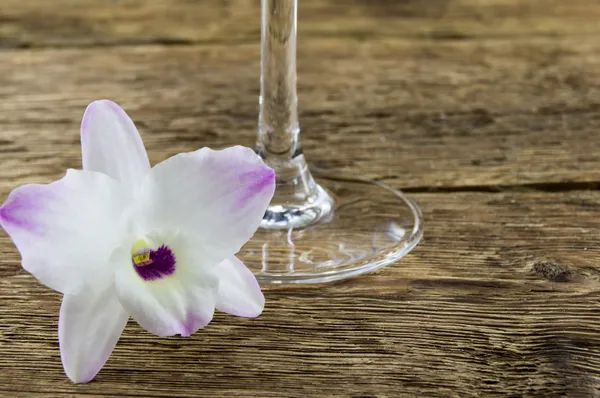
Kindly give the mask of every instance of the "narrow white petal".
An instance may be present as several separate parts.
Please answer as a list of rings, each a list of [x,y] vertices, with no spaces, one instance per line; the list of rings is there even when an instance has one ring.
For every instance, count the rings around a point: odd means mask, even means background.
[[[142,188],[143,196],[148,199],[145,203],[144,216],[140,217],[149,231],[165,227],[180,230],[182,234],[195,237],[198,243],[208,248],[221,259],[235,254],[251,237],[258,227],[274,192],[275,186],[275,174],[251,149],[237,146],[218,151],[204,148],[192,153],[179,154],[155,166]]]
[[[236,257],[232,256],[213,269],[219,280],[216,308],[221,311],[238,316],[251,318],[256,317],[261,314],[264,308],[265,298],[255,277],[251,271]]]
[[[86,383],[93,379],[107,361],[127,323],[129,316],[120,304],[113,287],[102,290],[91,289],[76,295],[65,295],[60,309],[59,326],[59,338],[62,362],[65,372],[71,381],[75,383]]]
[[[129,198],[118,183],[104,174],[85,171],[69,170],[64,178],[46,185],[25,185],[13,190],[0,208],[0,224],[13,240],[22,257],[22,266],[44,284],[63,293],[73,293],[83,288],[88,284],[96,284],[111,276],[110,270],[106,265],[113,250],[123,240],[125,219],[123,213]]]
[[[148,157],[139,133],[129,116],[114,102],[107,100],[93,101],[87,108],[82,119],[81,128],[82,160],[84,170],[101,172],[115,179],[131,186],[136,186],[150,169]]]

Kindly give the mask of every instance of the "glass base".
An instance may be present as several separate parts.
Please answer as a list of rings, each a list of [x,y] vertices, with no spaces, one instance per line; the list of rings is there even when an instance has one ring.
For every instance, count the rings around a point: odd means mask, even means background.
[[[291,201],[286,204],[271,204],[268,208],[261,222],[261,227],[267,229],[282,229],[287,231],[291,228],[301,228],[313,224],[323,223],[328,221],[332,214],[333,199],[329,193],[321,187],[313,183],[314,187],[313,194],[296,203]]]
[[[259,229],[254,236],[237,255],[254,273],[261,284],[286,284],[331,282],[348,278],[372,271],[395,262],[407,254],[415,247],[422,237],[422,215],[418,206],[401,192],[381,183],[353,178],[328,176],[319,179],[320,189],[324,189],[332,199],[331,211],[324,217],[317,217],[315,222],[302,227]],[[300,209],[311,214],[316,213],[309,208]]]

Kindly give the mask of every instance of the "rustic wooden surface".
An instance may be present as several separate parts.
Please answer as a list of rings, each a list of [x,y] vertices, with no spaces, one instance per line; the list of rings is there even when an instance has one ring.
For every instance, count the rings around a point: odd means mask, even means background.
[[[268,288],[266,312],[254,321],[218,315],[208,328],[187,339],[152,337],[131,321],[110,360],[92,383],[75,387],[62,374],[57,341],[57,316],[61,296],[39,285],[19,267],[19,257],[4,233],[0,233],[0,395],[10,397],[96,397],[341,396],[345,397],[600,396],[600,98],[600,4],[593,0],[429,0],[425,1],[299,0],[299,91],[305,152],[314,167],[350,172],[381,180],[409,192],[425,211],[425,239],[409,257],[374,274],[318,288]],[[238,143],[253,146],[256,130],[259,58],[259,1],[111,0],[1,0],[0,5],[0,198],[24,182],[47,182],[60,177],[67,167],[79,167],[78,125],[84,108],[92,99],[111,98],[128,110],[140,128],[153,164],[177,152],[204,146],[219,147]]]

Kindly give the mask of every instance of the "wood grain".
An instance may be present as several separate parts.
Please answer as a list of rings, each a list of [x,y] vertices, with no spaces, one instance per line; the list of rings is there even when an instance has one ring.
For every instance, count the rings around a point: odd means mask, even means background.
[[[219,314],[209,327],[189,338],[156,338],[131,321],[110,360],[94,381],[81,387],[70,384],[62,372],[57,341],[59,295],[40,285],[19,267],[19,256],[6,235],[0,231],[0,397],[215,397],[226,396],[293,397],[316,396],[365,397],[591,397],[600,396],[600,135],[600,83],[599,4],[591,0],[560,1],[474,0],[384,1],[300,0],[299,89],[304,149],[314,170],[346,172],[382,180],[410,192],[425,212],[425,239],[409,257],[372,275],[321,287],[268,287],[266,312],[255,321]],[[20,183],[54,181],[69,167],[80,167],[78,126],[84,107],[93,99],[112,98],[125,107],[140,128],[153,164],[177,152],[205,146],[254,145],[257,118],[259,7],[257,1],[110,0],[0,1],[0,172],[0,199]]]
[[[582,182],[597,184],[600,180],[598,140],[590,139],[598,134],[600,101],[600,46],[595,38],[536,38],[517,41],[435,42],[426,44],[394,40],[359,42],[348,40],[308,40],[300,52],[299,90],[303,144],[310,163],[320,168],[338,170],[384,180],[407,190],[415,189]],[[0,54],[0,122],[4,132],[4,162],[14,167],[19,158],[38,159],[58,150],[62,157],[32,163],[28,169],[16,170],[12,167],[0,169],[0,178],[9,179],[19,175],[54,177],[66,168],[79,164],[78,125],[84,107],[95,98],[112,98],[121,104],[133,116],[142,133],[154,163],[172,154],[206,145],[214,147],[239,143],[253,147],[256,133],[259,61],[258,45],[154,46],[79,49],[10,51]],[[337,153],[332,157],[328,144],[335,146]]]
[[[402,394],[420,396],[559,396],[596,396],[600,387],[600,328],[599,258],[600,221],[593,216],[600,205],[597,192],[575,192],[563,193],[434,193],[413,195],[425,210],[426,240],[406,260],[371,275],[317,289],[297,288],[267,289],[267,310],[255,321],[220,315],[207,329],[189,338],[157,339],[131,323],[104,371],[89,386],[73,387],[62,376],[56,340],[56,327],[59,296],[42,287],[17,267],[17,256],[4,239],[0,304],[0,328],[5,354],[0,361],[0,384],[19,391],[43,392],[51,386],[53,392],[74,392],[131,396],[219,396],[398,396]]]
[[[157,44],[226,43],[244,42],[255,43],[260,35],[260,2],[253,0],[212,1],[208,0],[155,0],[151,1],[129,0],[99,0],[95,1],[61,0],[50,2],[43,0],[3,0],[0,6],[0,47],[13,48],[48,46],[73,46]],[[501,0],[409,0],[389,2],[385,0],[302,0],[299,4],[299,24],[301,37],[315,37],[352,38],[363,40],[385,37],[443,41],[532,36],[552,37],[570,35],[577,36],[600,33],[597,22],[600,12],[600,7],[595,0],[533,0],[529,1]]]

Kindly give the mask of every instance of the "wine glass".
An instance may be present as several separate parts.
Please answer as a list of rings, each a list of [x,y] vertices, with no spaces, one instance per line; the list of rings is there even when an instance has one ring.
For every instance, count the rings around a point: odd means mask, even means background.
[[[296,48],[297,0],[262,0],[260,110],[259,115],[257,152],[276,173],[276,192],[256,234],[242,249],[238,255],[253,272],[261,283],[318,283],[344,279],[377,269],[396,261],[411,251],[422,238],[422,215],[418,206],[401,192],[382,183],[334,172],[324,173],[315,181],[307,164],[300,145],[296,87]]]

